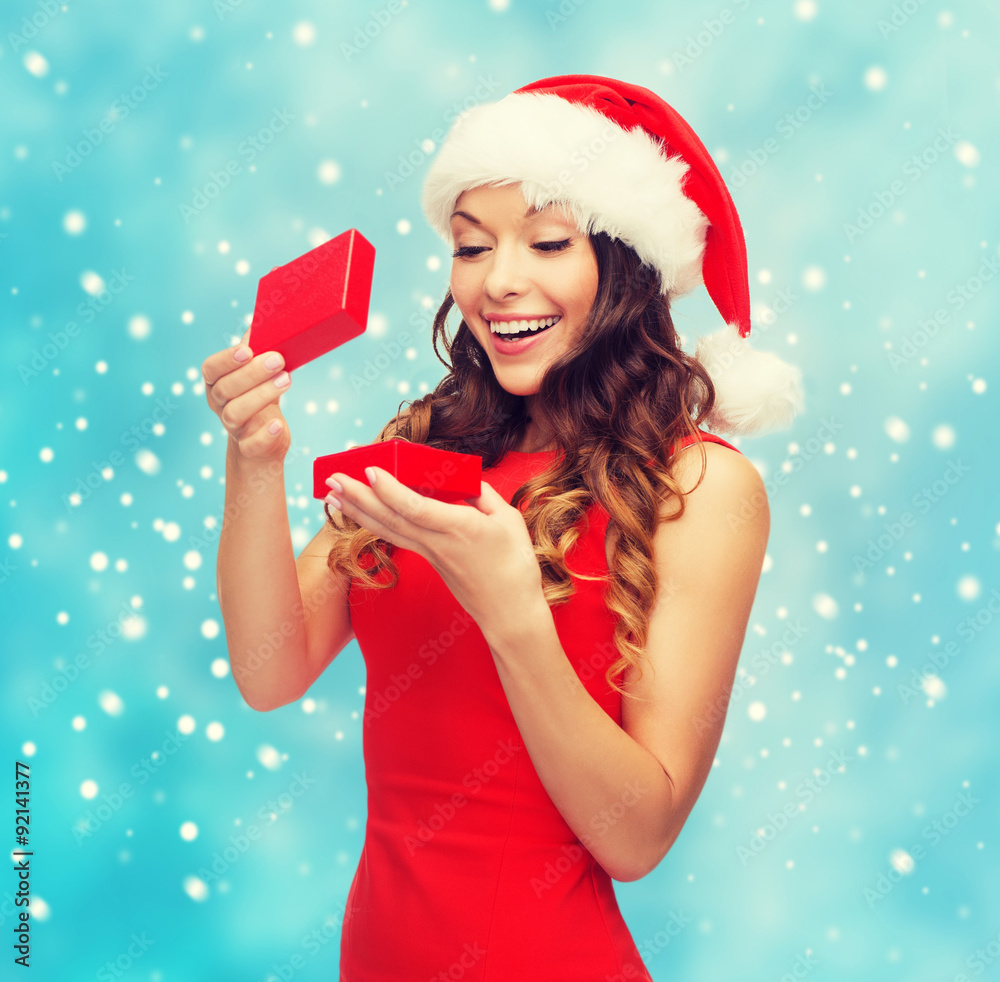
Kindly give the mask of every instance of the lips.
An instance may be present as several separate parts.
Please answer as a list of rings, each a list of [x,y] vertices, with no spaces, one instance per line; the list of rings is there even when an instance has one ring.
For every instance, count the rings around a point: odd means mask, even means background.
[[[535,347],[541,345],[553,327],[546,328],[509,334],[502,334],[490,331],[490,342],[495,352],[502,357],[510,357],[515,358],[528,352]],[[560,317],[553,326],[557,326],[562,322]]]

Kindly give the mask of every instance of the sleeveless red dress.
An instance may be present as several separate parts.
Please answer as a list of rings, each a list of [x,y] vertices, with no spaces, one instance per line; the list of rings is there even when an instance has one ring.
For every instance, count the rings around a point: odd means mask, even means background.
[[[574,835],[549,797],[524,746],[483,634],[430,565],[414,551],[396,548],[399,581],[394,589],[367,590],[352,581],[349,597],[352,626],[368,670],[362,740],[369,800],[364,846],[347,899],[341,937],[340,982],[419,982],[450,979],[483,982],[652,982],[619,910],[610,877]],[[615,620],[604,605],[604,583],[578,579],[576,573],[607,575],[605,537],[609,516],[596,502],[587,513],[587,530],[566,555],[577,593],[552,612],[562,647],[594,700],[621,726],[620,697],[603,679],[607,666],[618,657],[613,640]],[[556,451],[510,453],[482,475],[508,502],[519,485],[547,464]],[[720,438],[703,431],[703,439],[737,449]]]

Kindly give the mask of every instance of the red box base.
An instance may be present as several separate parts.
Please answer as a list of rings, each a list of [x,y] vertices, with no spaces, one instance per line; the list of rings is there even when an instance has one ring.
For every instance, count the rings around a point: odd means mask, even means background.
[[[331,492],[325,481],[337,471],[366,484],[365,467],[376,466],[390,473],[401,483],[426,496],[451,503],[479,497],[481,493],[482,458],[477,455],[451,452],[395,438],[316,458],[313,465],[314,498],[323,499]]]

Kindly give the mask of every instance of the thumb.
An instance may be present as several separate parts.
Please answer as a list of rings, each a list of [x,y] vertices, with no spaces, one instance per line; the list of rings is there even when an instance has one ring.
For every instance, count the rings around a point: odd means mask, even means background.
[[[475,505],[475,507],[485,514],[490,515],[495,513],[509,506],[503,497],[492,485],[485,481],[481,481],[481,493],[478,497],[466,499]]]

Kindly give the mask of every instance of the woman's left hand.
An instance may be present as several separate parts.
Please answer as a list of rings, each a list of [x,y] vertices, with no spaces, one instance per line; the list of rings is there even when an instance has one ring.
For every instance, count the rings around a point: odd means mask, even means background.
[[[344,491],[331,493],[331,503],[358,524],[396,546],[417,552],[435,569],[461,606],[474,618],[486,637],[512,623],[517,611],[526,613],[539,601],[546,606],[540,570],[529,533],[521,512],[506,502],[490,484],[482,480],[480,496],[455,505],[427,497],[403,485],[382,468],[366,468],[370,486],[337,472],[327,482],[339,481]]]

